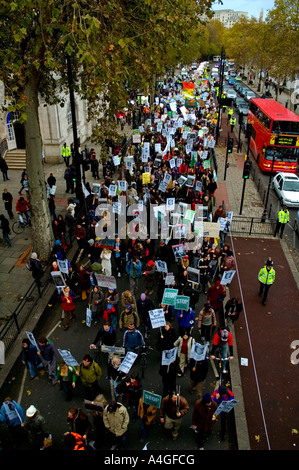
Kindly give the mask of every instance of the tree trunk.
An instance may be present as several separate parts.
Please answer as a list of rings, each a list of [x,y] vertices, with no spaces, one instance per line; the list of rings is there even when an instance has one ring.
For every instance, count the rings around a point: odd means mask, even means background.
[[[26,153],[26,167],[29,184],[29,196],[32,226],[32,238],[33,250],[37,253],[40,260],[44,262],[48,261],[54,245],[54,237],[52,229],[52,223],[48,205],[42,155],[42,142],[40,130],[38,110],[38,96],[39,78],[37,74],[32,76],[30,81],[26,84],[24,92],[27,99],[27,106],[26,110],[27,118],[25,125]]]

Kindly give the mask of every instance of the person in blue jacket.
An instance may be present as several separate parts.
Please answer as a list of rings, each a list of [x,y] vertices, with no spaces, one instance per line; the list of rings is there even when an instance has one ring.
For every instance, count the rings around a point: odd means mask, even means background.
[[[8,438],[7,440],[12,448],[16,448],[19,447],[23,440],[24,432],[23,426],[25,419],[25,414],[23,408],[14,400],[10,397],[6,397],[0,409],[0,423],[6,423],[8,432]]]
[[[177,312],[177,316],[179,331],[179,336],[183,336],[186,331],[189,335],[190,334],[192,329],[193,329],[195,322],[195,315],[194,311],[190,306],[187,311],[183,310],[178,310]]]
[[[36,376],[36,371],[37,369],[41,369],[43,366],[42,362],[40,358],[37,353],[37,347],[30,343],[30,342],[28,338],[24,338],[22,341],[22,349],[21,353],[22,363],[25,365],[29,372],[31,379],[34,379]]]
[[[142,334],[139,330],[135,328],[135,325],[131,324],[125,332],[123,338],[123,347],[126,348],[126,351],[132,351],[137,353],[140,352],[140,348],[144,347],[145,346],[145,342]]]
[[[142,275],[142,265],[141,261],[137,258],[133,258],[129,259],[126,265],[126,272],[129,276],[130,288],[131,293],[136,296],[137,295],[139,280]]]

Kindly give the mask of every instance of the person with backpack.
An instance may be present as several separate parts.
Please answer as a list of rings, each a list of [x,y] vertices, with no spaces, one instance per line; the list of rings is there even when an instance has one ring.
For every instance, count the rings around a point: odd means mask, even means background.
[[[8,440],[12,447],[13,448],[17,448],[22,443],[23,437],[23,426],[25,419],[25,413],[21,405],[14,400],[10,397],[6,397],[0,409],[0,423],[6,423],[7,427],[8,435],[9,435]]]

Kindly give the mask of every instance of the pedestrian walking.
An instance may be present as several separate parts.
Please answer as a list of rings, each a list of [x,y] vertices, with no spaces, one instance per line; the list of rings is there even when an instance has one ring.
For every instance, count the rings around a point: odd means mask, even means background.
[[[28,438],[28,442],[31,450],[36,451],[44,449],[44,440],[50,437],[45,420],[38,409],[32,404],[26,411],[26,416],[24,426],[24,428]]]
[[[50,194],[49,193],[48,200],[48,205],[50,213],[50,214],[53,218],[53,220],[56,220],[56,208],[55,199],[54,195]]]
[[[277,234],[280,233],[280,237],[282,240],[283,236],[284,230],[287,223],[289,222],[290,218],[288,207],[284,206],[283,207],[278,213],[276,225],[274,235],[275,238]]]
[[[211,434],[213,430],[216,420],[215,412],[218,407],[217,403],[211,399],[211,395],[207,393],[203,395],[202,399],[195,402],[192,414],[192,429],[196,431],[197,440],[199,449],[202,450],[204,444],[207,439]]]
[[[80,363],[79,367],[76,371],[77,376],[79,376],[82,384],[84,388],[84,397],[88,400],[92,400],[101,392],[100,387],[98,382],[101,378],[102,374],[102,370],[100,366],[95,362],[89,354],[86,354],[83,358],[82,362]]]
[[[162,353],[163,350],[169,350],[174,348],[174,344],[177,338],[177,335],[175,330],[171,323],[167,321],[165,327],[164,325],[161,329],[160,327],[160,333],[158,337],[156,345],[156,349]]]
[[[144,293],[142,293],[137,301],[137,310],[139,317],[142,321],[143,326],[144,330],[144,335],[147,339],[150,333],[151,323],[149,312],[150,311],[155,309],[154,304],[152,300]]]
[[[16,449],[20,446],[23,441],[24,437],[24,430],[23,426],[25,419],[25,413],[21,405],[14,400],[10,397],[6,397],[4,400],[0,409],[0,422],[7,424],[7,429],[9,445],[11,449]]]
[[[174,343],[174,347],[178,347],[177,353],[179,360],[179,366],[181,370],[182,373],[177,373],[180,378],[184,373],[185,368],[187,368],[190,361],[191,350],[192,344],[195,340],[186,331],[183,336],[179,336],[177,340]]]
[[[21,195],[24,188],[24,183],[23,185],[24,177],[27,176],[26,169],[24,169],[21,175],[21,177],[20,181],[21,187],[18,194]]]
[[[230,401],[234,399],[234,395],[232,391],[228,389],[225,385],[220,385],[212,394],[211,399],[216,402],[218,406],[223,402],[225,402]],[[220,414],[220,419],[221,427],[220,434],[221,440],[225,440],[226,438],[227,417],[228,413],[224,411],[223,410]]]
[[[55,344],[49,339],[43,336],[38,338],[37,342],[39,349],[38,354],[44,366],[48,373],[49,380],[54,387],[57,383],[56,368],[56,358],[57,356]]]
[[[231,127],[231,133],[233,132],[235,124],[236,124],[236,118],[232,115],[229,122]]]
[[[112,252],[110,249],[106,248],[104,248],[100,256],[101,263],[104,270],[105,275],[107,276],[111,276],[112,274],[112,269],[111,260]]]
[[[214,284],[210,286],[207,292],[207,300],[215,312],[216,314],[223,309],[223,302],[227,294],[225,289],[223,285],[221,285],[220,280],[216,280]]]
[[[224,308],[225,312],[225,318],[227,321],[231,321],[233,323],[238,320],[239,316],[243,309],[243,305],[242,304],[237,297],[233,297],[227,301]]]
[[[199,330],[200,337],[203,342],[208,343],[210,342],[212,330],[216,325],[217,324],[216,315],[214,310],[209,303],[206,303],[200,311],[198,317],[198,323],[197,323]]]
[[[67,284],[64,288],[63,286],[60,296],[60,299],[62,304],[63,318],[63,328],[66,332],[67,329],[68,331],[70,319],[74,324],[76,321],[76,311],[75,313],[76,305],[76,296],[75,294]]]
[[[13,196],[12,195],[7,189],[8,188],[4,188],[2,196],[2,201],[3,199],[5,209],[7,212],[10,219],[13,219],[14,217],[12,209]]]
[[[160,421],[164,426],[164,428],[172,431],[172,440],[177,442],[180,426],[181,428],[182,420],[183,416],[185,416],[189,410],[189,405],[186,399],[182,396],[174,391],[173,391],[163,398],[161,402],[160,413]]]
[[[3,238],[6,243],[7,247],[10,248],[12,247],[11,241],[9,235],[11,233],[9,221],[2,213],[0,216],[0,229],[2,230],[2,234]]]
[[[130,351],[134,352],[138,354],[140,353],[141,349],[145,346],[145,342],[142,333],[136,328],[134,324],[132,324],[128,326],[128,329],[124,332],[123,339],[123,346],[126,350],[127,352]]]
[[[91,426],[87,415],[80,409],[74,406],[73,406],[69,408],[67,416],[67,424],[71,431],[76,433],[80,435],[84,441],[86,441],[90,432],[91,428]]]
[[[109,288],[108,287],[106,294],[105,293],[104,306],[103,318],[105,321],[109,321],[112,326],[116,330],[118,322],[118,315],[119,295],[117,289]]]
[[[191,357],[189,364],[190,376],[190,393],[192,394],[196,391],[196,400],[200,400],[202,397],[202,393],[208,372],[208,359],[206,358],[202,360],[197,361]]]
[[[130,290],[135,297],[137,296],[138,287],[139,283],[139,280],[142,274],[142,264],[140,260],[136,258],[131,258],[133,259],[129,259],[126,265],[126,271],[129,277],[130,286]]]
[[[50,189],[52,189],[54,185],[55,187],[56,183],[56,179],[52,172],[51,172],[48,178],[47,177],[47,182]]]
[[[61,154],[66,166],[68,167],[70,162],[71,151],[69,145],[68,147],[66,143],[64,143],[62,147]]]
[[[21,355],[22,363],[25,365],[29,372],[31,379],[34,379],[36,376],[36,371],[39,369],[43,368],[43,364],[40,357],[37,353],[38,351],[35,345],[31,344],[28,338],[24,338],[22,341]]]
[[[39,295],[41,295],[41,290],[40,292],[41,286],[41,280],[43,273],[43,267],[41,262],[38,258],[37,252],[33,252],[26,266],[28,270],[32,272],[32,276],[36,284],[38,289]]]
[[[89,307],[91,310],[92,320],[94,325],[97,325],[101,316],[103,308],[104,299],[105,297],[103,292],[99,286],[95,285],[90,292],[89,297]]]
[[[189,306],[188,310],[177,310],[177,318],[179,331],[179,335],[182,336],[186,333],[190,334],[195,324],[195,314],[194,310],[190,307]]]
[[[259,296],[262,297],[262,301],[263,305],[266,305],[267,298],[270,287],[272,286],[275,280],[276,275],[275,271],[273,267],[273,261],[270,257],[266,263],[260,270],[258,274],[258,278],[260,286],[259,292]]]
[[[1,157],[0,160],[0,169],[2,173],[3,179],[3,181],[9,180],[8,175],[8,167],[7,163],[4,158]]]
[[[77,377],[75,369],[71,366],[66,364],[67,363],[61,363],[63,364],[58,364],[57,369],[57,380],[59,387],[59,389],[64,391],[65,395],[65,399],[66,401],[70,401],[72,399],[73,395],[73,389],[75,388],[76,384]]]
[[[130,325],[134,325],[137,329],[138,328],[140,324],[140,320],[138,314],[135,309],[135,305],[134,308],[131,304],[127,304],[124,309],[120,314],[119,323],[119,327],[121,331],[126,330]]]
[[[179,366],[179,362],[177,356],[170,364],[166,365],[162,365],[162,362],[159,369],[159,374],[162,378],[163,396],[167,396],[171,391],[176,390],[176,385],[177,385],[176,381],[178,374],[182,374],[182,372]],[[163,352],[162,355],[163,357]]]
[[[74,182],[72,176],[71,168],[68,165],[64,173],[64,178],[66,182],[66,188],[65,192],[68,193],[70,193],[69,192],[73,194],[74,192]]]
[[[143,393],[143,389],[141,381],[137,373],[133,371],[130,375],[121,380],[121,383],[118,385],[117,390],[122,397],[123,403],[133,410],[131,415],[132,422],[136,422],[137,418],[138,407],[140,398],[141,398]]]
[[[103,415],[103,420],[105,428],[108,432],[108,439],[111,445],[111,450],[126,450],[126,436],[130,419],[129,414],[126,407],[121,403],[113,400],[105,407]]]

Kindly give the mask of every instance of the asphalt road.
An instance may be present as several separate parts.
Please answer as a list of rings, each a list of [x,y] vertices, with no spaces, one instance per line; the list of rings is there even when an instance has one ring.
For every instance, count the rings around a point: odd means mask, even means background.
[[[18,401],[25,409],[33,403],[45,418],[49,429],[53,436],[54,449],[63,450],[63,435],[68,429],[66,421],[68,410],[72,404],[84,410],[82,385],[78,382],[72,402],[66,402],[62,391],[48,383],[48,377],[43,374],[31,381],[20,361],[18,361],[1,391],[1,400],[9,395]],[[60,324],[61,307],[55,296],[49,304],[37,328],[35,335],[46,334],[54,343],[56,348],[69,350],[79,363],[85,354],[91,352],[89,346],[94,340],[99,326],[87,327],[85,322],[86,302],[79,299],[77,305],[77,322],[71,325],[68,331],[64,331]],[[127,450],[142,450],[146,443],[149,450],[189,452],[197,450],[196,434],[190,429],[192,411],[196,396],[189,394],[190,381],[188,372],[178,378],[177,383],[180,387],[181,394],[187,399],[190,407],[188,414],[184,417],[178,441],[173,443],[170,433],[162,427],[159,418],[149,432],[147,442],[140,443],[140,422],[130,422],[127,437]],[[162,382],[159,374],[160,356],[155,347],[159,332],[152,329],[149,342],[152,348],[148,357],[148,365],[145,371],[144,379],[142,379],[143,389],[159,395],[162,395]],[[222,442],[219,437],[220,423],[216,423],[213,433],[205,445],[206,450],[237,450],[237,445],[234,418],[234,412],[230,411],[228,425],[228,438]],[[106,371],[107,363],[107,357],[102,353],[100,362],[103,372],[100,382],[103,393],[109,402],[111,395]],[[204,389],[204,393],[212,393],[216,385],[216,378],[213,369],[210,365],[208,375]],[[128,277],[124,274],[122,278],[117,278],[118,289],[119,293],[128,288]],[[201,294],[196,309],[197,313],[206,300],[205,294]],[[122,334],[117,330],[117,346],[122,346]],[[102,437],[101,442],[101,450],[108,450],[107,443]],[[138,361],[131,370],[137,370],[141,377],[141,369]],[[193,336],[199,342],[198,328],[196,326]],[[157,308],[158,302],[154,294],[152,298]],[[139,290],[141,294],[143,288],[142,283]],[[230,385],[229,376],[226,383]],[[94,432],[90,437],[94,438]],[[175,319],[174,325],[177,330]]]

